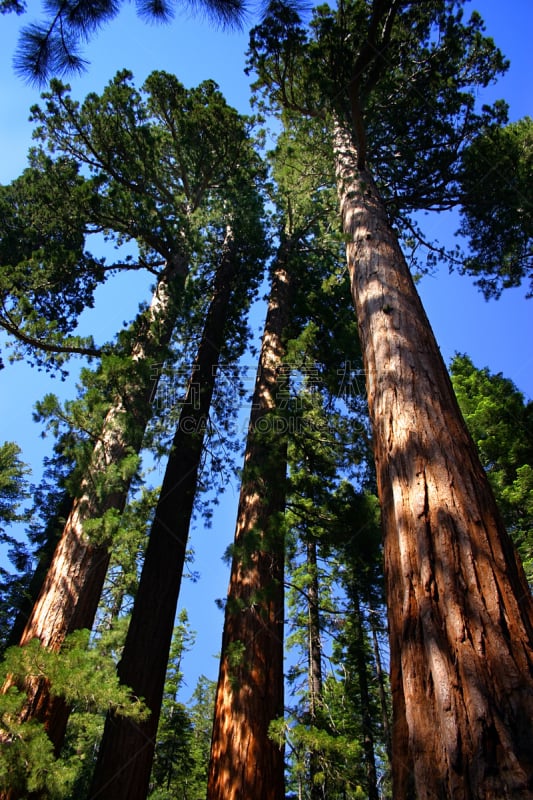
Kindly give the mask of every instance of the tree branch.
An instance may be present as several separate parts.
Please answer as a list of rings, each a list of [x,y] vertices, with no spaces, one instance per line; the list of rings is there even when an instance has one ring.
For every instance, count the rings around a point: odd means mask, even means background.
[[[77,354],[89,357],[101,357],[102,351],[100,348],[69,345],[54,344],[32,336],[22,331],[18,325],[12,321],[3,304],[3,312],[0,316],[0,326],[17,339],[27,345],[49,353]]]

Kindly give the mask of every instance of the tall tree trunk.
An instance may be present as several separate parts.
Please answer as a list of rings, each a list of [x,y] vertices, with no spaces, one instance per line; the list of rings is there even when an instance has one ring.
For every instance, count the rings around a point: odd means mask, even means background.
[[[165,359],[175,320],[177,288],[183,281],[189,265],[177,257],[175,263],[166,267],[159,281],[140,333],[130,355],[133,363],[132,379],[125,391],[107,413],[100,438],[95,446],[88,475],[82,482],[80,494],[74,501],[38,597],[20,639],[21,647],[36,637],[47,648],[58,651],[67,635],[78,629],[92,628],[110,557],[110,542],[106,540],[96,542],[83,531],[87,520],[99,518],[110,509],[123,510],[131,480],[124,480],[119,488],[102,495],[95,488],[109,467],[118,464],[130,453],[139,452],[146,426],[151,416],[151,400],[157,386],[158,376],[153,367]],[[43,723],[58,755],[63,741],[69,712],[63,698],[50,695],[48,681],[32,677],[24,682],[27,698],[20,721],[36,718]],[[9,678],[2,690],[7,690],[14,681]]]
[[[367,782],[368,800],[379,800],[375,756],[372,714],[368,681],[366,650],[366,643],[367,639],[364,624],[358,588],[353,585],[350,589],[350,597],[354,607],[355,648],[354,657],[358,679],[363,738],[363,748]]]
[[[317,563],[317,545],[315,537],[309,536],[306,545],[307,566],[310,576],[310,580],[307,592],[308,611],[309,673],[309,704],[310,720],[312,725],[317,725],[318,710],[321,704],[323,687],[322,670],[322,653],[320,629],[319,590]],[[321,754],[312,748],[309,757],[310,800],[320,800],[324,796],[323,787],[314,779],[320,770],[319,758]]]
[[[374,434],[374,450],[384,527],[384,553],[391,650],[391,683],[393,702],[393,779],[395,800],[410,798],[478,800],[533,797],[533,612],[531,596],[522,570],[499,516],[490,487],[460,413],[445,366],[383,204],[368,169],[358,169],[356,153],[348,131],[337,125],[333,134],[343,225],[347,241],[347,257],[365,364],[369,408]]]
[[[238,262],[233,253],[232,238],[228,233],[222,262],[217,271],[213,295],[172,445],[150,534],[142,571],[118,673],[121,682],[132,689],[133,695],[144,699],[151,713],[146,721],[138,723],[116,714],[108,713],[90,794],[99,800],[143,800],[147,796],[170,648],[183,569],[206,427],[230,303],[230,298],[237,274]]]
[[[283,334],[288,324],[290,279],[286,264],[291,240],[283,242],[275,266],[252,404],[237,517],[232,565],[225,616],[208,777],[208,800],[278,800],[284,797],[284,750],[268,737],[270,722],[284,714],[283,691],[284,541],[282,516],[284,512],[287,438],[277,424],[284,421],[276,412],[283,358],[285,351]]]
[[[387,702],[387,694],[385,686],[385,677],[382,664],[377,628],[374,619],[376,612],[372,607],[370,610],[370,624],[372,635],[374,657],[380,702],[381,720],[385,745],[386,754],[390,765],[392,762],[392,739],[390,727],[388,703]]]

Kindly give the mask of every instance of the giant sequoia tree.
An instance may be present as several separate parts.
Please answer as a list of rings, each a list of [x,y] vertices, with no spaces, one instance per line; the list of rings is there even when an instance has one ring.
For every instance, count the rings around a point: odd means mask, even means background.
[[[92,627],[110,556],[112,519],[122,510],[137,463],[144,432],[153,410],[151,402],[162,364],[166,359],[193,253],[201,253],[210,225],[225,218],[225,203],[231,199],[230,183],[249,149],[245,120],[227,106],[213,82],[207,82],[197,89],[187,90],[172,76],[155,72],[147,79],[143,95],[132,87],[130,74],[121,73],[109,84],[102,96],[90,95],[82,106],[72,101],[65,87],[56,82],[47,98],[46,112],[34,108],[34,115],[42,124],[39,134],[62,159],[67,159],[90,170],[90,198],[85,194],[86,229],[114,234],[119,241],[134,240],[138,244],[140,264],[156,274],[157,284],[151,305],[141,312],[134,326],[119,337],[118,345],[105,351],[103,361],[107,377],[106,397],[109,403],[99,430],[95,431],[94,448],[40,593],[21,636],[21,646],[37,637],[43,645],[57,650],[70,631]],[[23,717],[42,719],[55,745],[60,748],[68,713],[60,698],[50,699],[45,680],[34,679],[27,684],[28,700]]]
[[[270,736],[270,725],[283,714],[283,647],[286,471],[288,434],[295,420],[289,400],[290,361],[285,361],[288,343],[308,320],[313,297],[315,312],[321,303],[321,283],[332,258],[332,249],[338,256],[338,240],[332,235],[332,242],[322,246],[321,234],[329,230],[327,224],[332,192],[316,192],[309,179],[317,162],[315,155],[306,163],[304,141],[308,146],[309,138],[280,141],[272,159],[277,188],[276,198],[280,212],[279,246],[271,267],[271,288],[249,422],[232,556],[231,571],[225,613],[208,779],[209,800],[227,800],[250,796],[272,800],[284,794],[283,746]],[[291,179],[295,173],[300,177],[297,185]]]
[[[391,223],[418,209],[448,207],[463,200],[456,180],[464,146],[482,129],[499,124],[501,108],[476,113],[474,90],[492,80],[504,63],[490,39],[483,38],[479,16],[463,22],[462,3],[413,3],[379,0],[344,4],[334,11],[321,6],[308,33],[286,7],[274,6],[272,18],[252,34],[252,62],[271,101],[292,112],[329,120],[350,275],[363,353],[385,539],[385,563],[391,649],[391,680],[393,696],[393,774],[396,798],[482,798],[530,797],[533,772],[533,753],[530,734],[533,715],[533,610],[528,587],[495,505],[494,498],[458,408],[445,367]]]
[[[289,325],[290,254],[292,242],[289,236],[282,243],[272,271],[272,285],[253,398],[240,494],[217,689],[208,782],[208,795],[212,800],[233,799],[252,795],[263,800],[273,799],[284,794],[283,750],[268,737],[269,723],[283,711],[283,581],[284,551],[282,518],[285,498],[286,440],[283,428],[276,430],[276,421],[283,421],[277,412],[280,394],[283,390],[282,361],[285,351],[285,330]]]
[[[293,127],[305,124],[310,146],[320,140],[330,148],[330,170],[317,169],[313,200],[337,186],[352,290],[364,360],[378,487],[382,506],[394,714],[393,773],[395,798],[462,799],[530,798],[533,780],[533,747],[530,734],[533,715],[533,610],[526,580],[501,522],[488,483],[462,419],[446,370],[398,242],[398,231],[424,239],[415,212],[462,207],[465,232],[478,252],[465,264],[479,275],[487,274],[490,290],[519,281],[530,265],[530,234],[523,202],[518,202],[505,170],[517,167],[519,184],[527,189],[529,125],[504,130],[504,106],[478,109],[475,95],[505,67],[503,57],[483,32],[479,16],[465,21],[460,0],[349,0],[333,9],[321,5],[307,30],[289,7],[273,1],[268,19],[251,36],[251,61],[267,103]],[[280,711],[283,526],[284,440],[251,435],[244,473],[225,626],[210,770],[210,797],[279,797],[283,794],[282,755],[268,739],[268,722]],[[111,143],[119,142],[107,166],[133,170],[133,195],[128,195],[121,179],[93,183],[105,196],[97,195],[96,209],[115,204],[103,227],[107,231],[118,208],[133,228],[120,231],[126,238],[142,221],[157,239],[147,239],[142,258],[153,250],[163,272],[174,260],[154,245],[166,223],[154,226],[153,190],[158,182],[136,180],[137,172],[159,140],[146,137],[145,119],[125,114],[109,127]],[[268,370],[258,376],[259,415],[252,417],[252,435],[262,428],[279,387],[274,369],[283,348],[280,325],[265,342],[263,358]],[[500,159],[505,192],[478,191],[478,181],[487,179],[482,161]],[[352,588],[353,627],[362,643],[360,587]],[[151,623],[149,613],[134,625],[137,654]],[[123,137],[141,135],[134,157],[124,161]],[[498,204],[510,213],[511,225],[493,226],[492,215]],[[358,657],[353,660],[364,683],[363,665]],[[371,741],[365,754],[371,768]],[[85,3],[61,8],[85,9]]]
[[[172,443],[159,498],[155,512],[127,635],[118,671],[121,682],[130,687],[135,696],[144,696],[151,713],[144,723],[131,725],[129,720],[115,713],[108,715],[91,790],[94,796],[143,800],[148,788],[173,628],[202,456],[220,355],[231,338],[231,322],[235,323],[242,315],[261,270],[261,260],[265,252],[260,218],[261,206],[253,186],[257,162],[250,153],[246,162],[243,154],[242,163],[234,176],[233,189],[240,196],[233,201],[232,210],[236,217],[234,226],[228,225],[220,263],[216,272],[212,297]]]

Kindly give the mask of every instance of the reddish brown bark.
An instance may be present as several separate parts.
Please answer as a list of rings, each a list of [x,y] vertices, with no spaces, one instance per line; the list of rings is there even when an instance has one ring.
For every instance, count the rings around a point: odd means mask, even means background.
[[[80,495],[74,501],[39,595],[26,624],[20,640],[21,647],[36,637],[44,647],[59,651],[67,635],[79,629],[92,627],[110,559],[110,542],[106,540],[96,543],[83,531],[86,520],[97,519],[111,508],[123,510],[130,483],[126,479],[119,489],[99,497],[93,488],[110,465],[117,464],[127,455],[140,449],[145,428],[151,416],[151,398],[157,386],[158,375],[149,365],[163,361],[174,325],[175,283],[182,281],[187,268],[181,260],[176,259],[176,263],[165,270],[159,282],[144,324],[144,333],[140,334],[131,354],[133,364],[143,367],[138,371],[132,370],[132,380],[125,393],[107,413],[101,435],[95,446],[89,473],[82,483]],[[69,711],[62,698],[50,695],[49,686],[45,680],[34,678],[24,682],[27,698],[20,721],[35,718],[43,722],[57,754],[63,742]],[[3,687],[4,692],[13,682],[10,678]],[[127,434],[124,428],[129,420]]]
[[[395,800],[414,798],[429,800],[498,800],[533,797],[533,606],[526,580],[500,519],[488,482],[461,416],[448,375],[408,269],[369,171],[359,169],[350,136],[338,125],[335,134],[336,161],[348,261],[364,359],[385,542],[385,564],[391,650],[391,683],[393,699],[393,775]]]
[[[174,437],[150,534],[142,571],[118,673],[121,682],[131,688],[133,695],[144,699],[151,712],[147,721],[135,722],[115,714],[108,714],[92,784],[89,795],[100,800],[143,800],[147,796],[170,648],[191,520],[206,427],[216,376],[220,351],[224,343],[224,332],[239,263],[232,251],[232,236],[228,233],[222,262],[216,274],[213,298],[209,308],[176,432]]]
[[[283,715],[283,686],[284,544],[281,519],[285,503],[286,437],[278,424],[284,421],[275,413],[280,387],[279,375],[284,353],[283,333],[288,323],[289,311],[289,275],[286,268],[284,255],[280,254],[274,271],[251,413],[237,518],[231,574],[225,615],[208,780],[208,800],[277,800],[284,797],[284,750],[268,736],[270,722]]]

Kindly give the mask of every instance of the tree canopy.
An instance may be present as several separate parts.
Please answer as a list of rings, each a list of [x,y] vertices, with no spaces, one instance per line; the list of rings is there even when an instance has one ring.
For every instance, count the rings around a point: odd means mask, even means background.
[[[488,297],[520,284],[531,272],[531,119],[509,124],[505,102],[482,105],[483,92],[508,66],[476,11],[468,17],[460,1],[352,0],[299,13],[295,6],[272,0],[250,37],[248,58],[257,117],[242,116],[229,106],[213,79],[189,90],[170,72],[153,71],[139,88],[123,69],[102,90],[79,101],[57,77],[32,111],[36,143],[24,174],[0,190],[0,319],[14,356],[53,370],[74,354],[86,358],[75,397],[63,403],[48,394],[35,410],[56,443],[33,507],[26,512],[25,467],[16,443],[0,447],[0,529],[17,575],[2,574],[0,606],[18,619],[0,627],[2,645],[21,642],[7,651],[0,707],[0,799],[91,796],[161,799],[205,792],[221,800],[278,800],[286,792],[306,800],[357,800],[528,796],[532,755],[530,735],[533,613],[526,578],[531,581],[531,405],[511,382],[456,355],[448,373],[410,274],[442,262],[473,276]],[[183,703],[183,656],[192,643],[185,612],[174,618],[192,523],[204,530],[245,442],[231,569],[223,626],[218,688],[199,681],[193,702]],[[79,69],[78,42],[119,11],[120,3],[89,8],[84,2],[49,3],[50,18],[27,41],[25,71]],[[108,342],[75,336],[78,320],[98,299],[109,276],[143,269],[156,281],[152,300]],[[249,422],[236,415],[243,382],[225,383],[224,369],[238,377],[245,351],[259,360]],[[260,354],[251,343],[250,312],[266,264],[271,286]],[[425,233],[426,216],[450,211],[457,215],[461,244],[434,242]],[[166,470],[159,488],[141,466],[153,460]],[[10,530],[30,517],[27,547]],[[232,524],[226,518],[225,543],[210,538],[212,557],[229,542]],[[25,4],[3,0],[1,12],[25,12]],[[170,5],[150,3],[150,10],[168,16]]]

